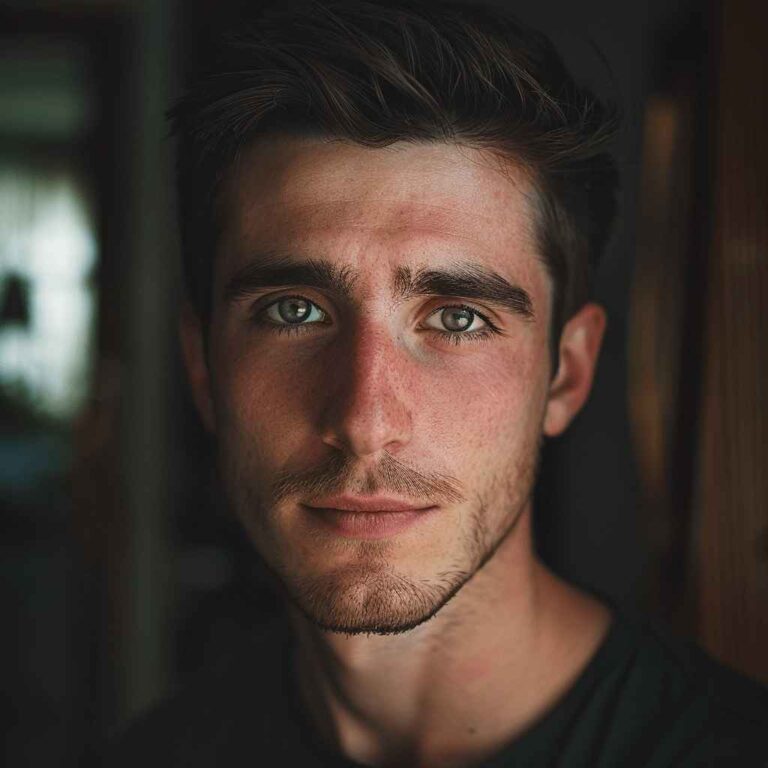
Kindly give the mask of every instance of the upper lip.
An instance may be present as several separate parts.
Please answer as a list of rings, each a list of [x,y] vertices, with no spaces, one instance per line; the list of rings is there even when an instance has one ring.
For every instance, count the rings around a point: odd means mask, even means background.
[[[314,500],[306,506],[317,508],[336,509],[345,511],[360,512],[394,512],[411,511],[425,509],[434,505],[420,505],[390,497],[376,496],[357,497],[348,495],[344,495]]]

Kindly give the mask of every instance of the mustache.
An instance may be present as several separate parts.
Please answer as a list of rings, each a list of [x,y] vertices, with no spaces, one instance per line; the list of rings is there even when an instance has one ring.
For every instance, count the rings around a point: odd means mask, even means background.
[[[333,495],[347,493],[366,495],[392,493],[424,506],[457,503],[465,500],[459,481],[449,475],[437,472],[421,473],[399,461],[389,453],[385,453],[377,467],[367,469],[362,481],[356,481],[354,459],[345,454],[333,454],[321,466],[302,472],[279,472],[272,486],[273,499],[277,503],[297,494],[316,495]]]

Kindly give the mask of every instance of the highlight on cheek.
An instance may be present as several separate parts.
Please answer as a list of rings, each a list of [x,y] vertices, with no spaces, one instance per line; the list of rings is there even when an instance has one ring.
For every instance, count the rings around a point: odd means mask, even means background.
[[[279,297],[265,306],[257,306],[250,314],[251,322],[262,329],[282,335],[301,335],[318,331],[318,326],[327,326],[331,324],[330,315],[315,302],[303,296],[291,294]],[[483,313],[475,307],[463,303],[443,305],[430,312],[419,331],[436,335],[439,339],[455,345],[486,340],[495,335],[502,335],[502,331]]]

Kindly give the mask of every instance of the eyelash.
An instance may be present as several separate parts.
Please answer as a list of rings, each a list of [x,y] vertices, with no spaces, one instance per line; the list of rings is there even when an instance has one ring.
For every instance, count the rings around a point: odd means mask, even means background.
[[[500,333],[499,329],[492,323],[488,317],[473,307],[465,304],[449,304],[438,307],[430,316],[445,309],[462,309],[470,312],[478,317],[486,323],[486,328],[471,332],[449,331],[441,331],[432,328],[428,329],[444,340],[457,346],[462,343],[483,341],[488,339],[492,336]],[[285,325],[262,319],[262,315],[271,307],[280,301],[293,298],[305,301],[320,309],[318,305],[303,296],[297,295],[285,295],[278,298],[259,310],[255,316],[256,322],[270,331],[278,334],[297,335],[307,332],[310,328],[319,323],[289,324]]]

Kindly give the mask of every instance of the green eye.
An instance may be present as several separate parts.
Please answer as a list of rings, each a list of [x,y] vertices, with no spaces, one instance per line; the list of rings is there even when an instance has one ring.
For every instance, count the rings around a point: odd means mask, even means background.
[[[462,305],[442,306],[428,316],[428,321],[437,317],[438,326],[427,323],[426,327],[442,339],[454,345],[471,342],[477,342],[489,339],[494,334],[501,333],[492,322],[483,314],[470,306]]]
[[[431,314],[428,319],[439,317],[440,326],[428,325],[428,327],[441,332],[460,333],[468,332],[471,333],[484,329],[489,325],[485,318],[477,311],[465,306],[447,306],[439,309]],[[479,320],[481,324],[476,326],[475,321]]]
[[[268,321],[277,325],[306,325],[314,323],[327,321],[327,315],[319,307],[309,300],[299,296],[282,297],[266,307],[263,311]]]

